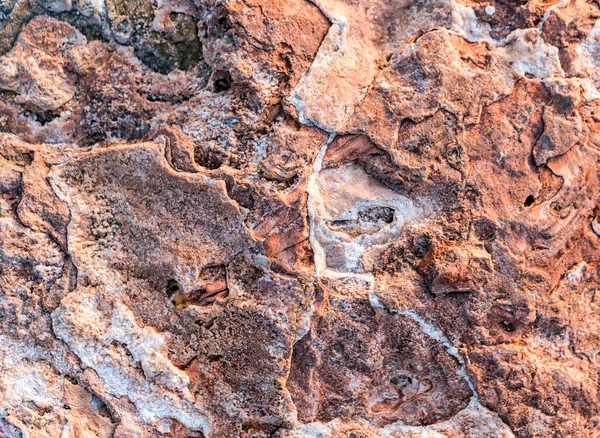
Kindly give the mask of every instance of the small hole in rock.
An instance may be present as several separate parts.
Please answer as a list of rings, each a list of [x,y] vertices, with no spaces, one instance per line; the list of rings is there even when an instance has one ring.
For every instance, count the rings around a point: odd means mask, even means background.
[[[216,71],[215,75],[213,88],[215,93],[219,93],[228,91],[231,87],[231,74],[227,71]]]
[[[513,323],[509,321],[502,321],[501,320],[500,325],[504,331],[509,332],[513,332],[515,329]]]
[[[106,418],[110,418],[112,422],[112,416],[108,407],[104,401],[95,395],[93,393],[90,400],[90,406],[101,416]]]
[[[220,30],[224,33],[231,29],[231,27],[226,16],[222,16],[217,19],[217,24]]]
[[[371,223],[385,223],[389,224],[394,221],[395,213],[394,209],[387,207],[372,207],[365,209],[358,212],[358,220]]]
[[[194,158],[197,164],[201,166],[212,170],[217,169],[228,162],[228,156],[226,152],[222,150],[206,146],[202,146],[194,149]]]
[[[530,207],[535,201],[535,199],[533,195],[529,195],[526,199],[524,203],[525,208],[526,207]]]
[[[421,234],[413,237],[412,242],[412,246],[411,248],[416,257],[422,258],[430,251],[432,244],[430,236],[426,234]]]
[[[177,281],[173,279],[171,279],[167,281],[167,282],[165,290],[166,293],[169,298],[173,297],[180,289],[180,287]]]
[[[397,377],[393,377],[389,382],[401,388],[405,387],[412,384],[412,379],[408,376],[402,375]]]
[[[44,126],[58,117],[58,115],[48,110],[49,111],[36,112],[32,113],[33,118],[42,126]]]
[[[223,356],[219,354],[215,354],[217,355],[209,355],[208,354],[207,359],[209,363],[213,363],[219,361],[223,359]]]

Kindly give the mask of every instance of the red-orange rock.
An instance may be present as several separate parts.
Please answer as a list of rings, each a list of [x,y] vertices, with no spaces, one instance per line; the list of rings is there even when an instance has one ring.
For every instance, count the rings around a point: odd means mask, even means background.
[[[329,437],[472,437],[594,437],[600,433],[599,369],[600,211],[600,14],[594,2],[510,2],[342,0],[105,0],[0,0],[0,437]]]

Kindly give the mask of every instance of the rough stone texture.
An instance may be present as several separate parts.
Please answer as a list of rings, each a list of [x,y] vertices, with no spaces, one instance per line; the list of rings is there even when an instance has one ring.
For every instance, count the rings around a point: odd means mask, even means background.
[[[597,1],[333,0],[0,0],[0,438],[176,437],[516,438],[600,437],[600,170],[600,5]]]

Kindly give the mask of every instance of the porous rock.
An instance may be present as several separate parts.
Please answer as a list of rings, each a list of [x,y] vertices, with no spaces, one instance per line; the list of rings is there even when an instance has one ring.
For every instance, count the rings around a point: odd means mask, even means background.
[[[600,433],[599,369],[600,323],[597,292],[600,288],[600,5],[591,1],[544,2],[341,0],[68,0],[0,0],[0,437],[281,437],[448,437],[594,437]]]

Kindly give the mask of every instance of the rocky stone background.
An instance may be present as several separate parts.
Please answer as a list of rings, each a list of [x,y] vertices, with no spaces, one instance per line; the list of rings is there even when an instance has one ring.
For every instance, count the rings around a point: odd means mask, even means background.
[[[600,281],[599,157],[600,153],[600,6],[596,0],[548,0],[0,0],[0,437],[178,437],[399,437],[600,437]]]

